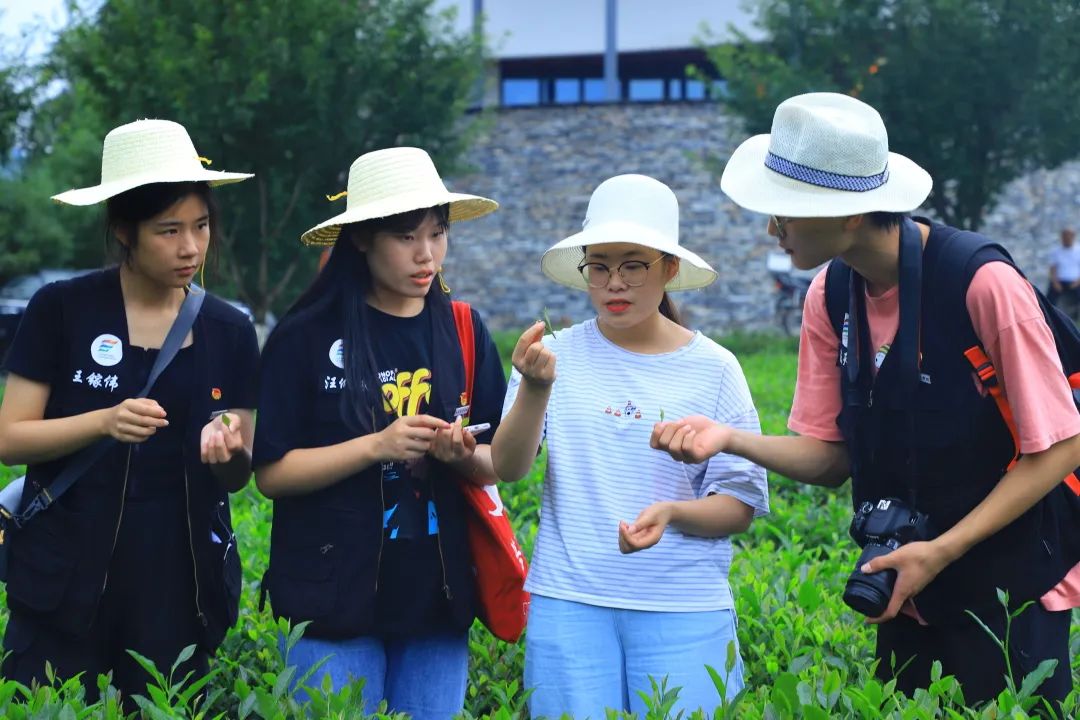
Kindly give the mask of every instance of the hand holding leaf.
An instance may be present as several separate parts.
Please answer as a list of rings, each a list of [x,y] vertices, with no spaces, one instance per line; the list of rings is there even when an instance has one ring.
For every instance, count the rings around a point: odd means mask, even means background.
[[[543,311],[544,318],[547,329],[553,338],[557,337],[554,329],[549,316],[548,309],[545,307]]]

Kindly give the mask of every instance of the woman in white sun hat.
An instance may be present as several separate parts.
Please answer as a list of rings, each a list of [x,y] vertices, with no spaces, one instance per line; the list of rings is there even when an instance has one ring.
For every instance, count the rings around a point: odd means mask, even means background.
[[[721,456],[687,467],[648,447],[653,425],[665,418],[697,413],[759,433],[759,422],[743,373],[734,356],[715,342],[682,326],[667,291],[702,288],[717,276],[705,261],[679,244],[678,204],[674,192],[657,180],[641,175],[621,175],[603,182],[592,194],[582,231],[554,245],[543,255],[542,272],[558,283],[588,292],[598,317],[546,336],[540,321],[524,332],[514,351],[512,376],[501,425],[492,444],[493,465],[501,480],[516,481],[528,473],[541,440],[547,439],[548,455],[539,531],[526,588],[532,593],[524,676],[533,717],[602,717],[607,709],[644,713],[639,691],[651,694],[650,677],[667,677],[668,687],[681,687],[677,709],[714,708],[720,699],[705,666],[710,664],[725,677],[730,698],[744,685],[732,594],[727,578],[733,548],[727,536],[746,530],[754,516],[768,511],[765,471],[739,458]]]
[[[463,498],[456,479],[461,475],[493,480],[488,443],[492,430],[472,436],[463,425],[487,423],[496,428],[506,383],[497,351],[480,318],[474,313],[475,393],[466,398],[462,358],[451,301],[440,271],[448,252],[450,225],[495,211],[498,204],[485,198],[448,192],[426,151],[401,147],[366,153],[350,167],[346,210],[302,235],[306,244],[334,246],[327,264],[271,335],[265,349],[254,463],[258,488],[275,502],[269,568],[263,582],[276,616],[311,623],[287,659],[301,675],[328,656],[318,674],[329,673],[335,688],[362,677],[369,711],[383,698],[392,710],[421,718],[448,718],[461,710],[466,690],[469,628],[475,616],[472,565],[465,532]]]
[[[206,170],[183,126],[164,120],[141,120],[114,129],[104,139],[101,184],[55,195],[55,201],[82,206],[105,202],[109,230],[121,257],[117,266],[42,287],[30,301],[7,358],[8,377],[0,413],[0,457],[7,465],[27,464],[20,512],[44,499],[56,500],[10,535],[7,599],[10,615],[4,639],[4,677],[24,682],[45,681],[47,661],[62,678],[81,673],[89,693],[97,695],[97,674],[110,671],[129,708],[132,693],[145,693],[148,676],[127,652],[130,648],[167,669],[188,644],[198,648],[182,669],[205,672],[208,658],[236,617],[241,570],[230,526],[228,492],[242,488],[249,477],[258,350],[252,323],[231,305],[192,286],[218,228],[218,212],[210,186],[241,181],[251,175]],[[159,357],[172,359],[141,398]],[[65,493],[57,492],[65,477],[75,478]]]

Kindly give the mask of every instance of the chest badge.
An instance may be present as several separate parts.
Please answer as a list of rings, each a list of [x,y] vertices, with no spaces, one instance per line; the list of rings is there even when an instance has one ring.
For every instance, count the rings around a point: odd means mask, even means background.
[[[344,359],[343,340],[338,338],[330,347],[328,355],[330,360],[333,365],[340,369],[344,369]]]
[[[122,343],[118,337],[112,334],[102,334],[95,338],[91,344],[90,349],[91,358],[99,365],[106,367],[114,366],[122,361],[123,351]]]

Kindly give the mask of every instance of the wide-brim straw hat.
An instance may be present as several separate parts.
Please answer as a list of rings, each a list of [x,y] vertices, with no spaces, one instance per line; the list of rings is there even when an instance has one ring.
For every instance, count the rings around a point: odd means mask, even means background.
[[[498,203],[488,198],[448,191],[427,152],[419,148],[409,147],[396,147],[366,153],[355,160],[349,170],[346,210],[309,230],[300,237],[303,243],[310,245],[332,245],[337,241],[342,226],[371,219],[382,218],[420,209],[444,205],[450,205],[449,219],[450,223],[478,218],[498,209]]]
[[[140,186],[156,183],[191,182],[205,181],[211,185],[219,185],[244,181],[253,174],[215,171],[206,169],[185,128],[178,123],[159,119],[143,119],[117,127],[107,134],[103,143],[101,181],[98,185],[65,191],[52,197],[57,202],[80,206],[93,205]]]
[[[677,198],[672,190],[662,182],[644,175],[629,174],[612,177],[600,184],[591,196],[582,231],[555,244],[544,253],[541,262],[542,271],[553,281],[569,287],[586,290],[588,286],[578,268],[584,259],[583,247],[615,243],[628,243],[644,246],[680,258],[679,271],[664,288],[669,291],[702,288],[713,282],[718,275],[705,260],[679,244],[679,211]]]
[[[871,212],[910,212],[922,205],[932,189],[932,177],[908,157],[889,151],[887,131],[879,114],[874,108],[850,96],[834,93],[809,93],[787,99],[776,108],[770,134],[752,136],[737,148],[727,163],[721,179],[721,189],[738,205],[755,212],[784,217],[840,217]]]

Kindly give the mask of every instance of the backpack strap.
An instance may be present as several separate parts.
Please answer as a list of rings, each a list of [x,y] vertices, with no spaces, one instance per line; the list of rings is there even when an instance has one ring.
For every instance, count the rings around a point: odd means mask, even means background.
[[[472,403],[475,360],[475,348],[474,331],[471,306],[467,303],[460,301],[452,301],[451,303],[463,359],[466,387],[466,394],[468,401]]]
[[[825,284],[825,294],[826,308],[829,319],[837,338],[842,338],[844,319],[848,309],[848,293],[850,278],[852,271],[848,265],[838,258],[834,258],[829,264],[826,271]]]
[[[1026,281],[1027,278],[1004,247],[980,234],[968,231],[955,231],[942,245],[935,278],[944,292],[943,298],[958,298],[951,302],[941,304],[952,308],[960,302],[969,332],[974,335],[966,305],[967,289],[976,272],[988,262],[999,261],[1009,263]],[[1010,470],[1019,460],[1021,455],[1018,429],[1014,415],[1001,387],[995,368],[976,336],[973,344],[963,353],[994,401],[1013,439],[1014,455],[1008,466]],[[1078,367],[1080,351],[1076,351],[1077,343],[1064,341],[1061,328],[1071,325],[1071,320],[1062,316],[1059,310],[1048,302],[1042,292],[1032,285],[1045,321],[1054,338],[1056,349],[1065,367]],[[1065,477],[1063,482],[1074,494],[1080,496],[1080,479],[1075,471]],[[1066,377],[1076,401],[1080,398],[1080,371]],[[1071,354],[1068,358],[1061,353]]]

